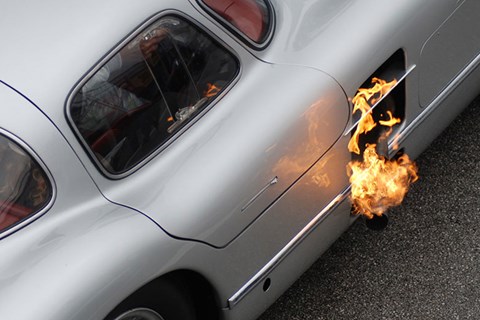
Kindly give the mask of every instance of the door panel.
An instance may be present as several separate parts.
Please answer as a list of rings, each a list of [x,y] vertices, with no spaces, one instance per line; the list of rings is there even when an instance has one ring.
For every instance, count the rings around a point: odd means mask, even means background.
[[[465,0],[450,17],[429,39],[425,44],[421,53],[420,74],[420,102],[423,107],[427,106],[480,52],[480,7],[480,2],[473,0]]]
[[[195,239],[219,247],[225,246],[255,220],[330,148],[343,133],[349,118],[349,105],[343,91],[333,79],[318,71],[301,67],[270,65],[251,59],[245,66],[238,82],[222,97],[217,100],[211,110],[159,155],[135,173],[119,181],[105,181],[100,184],[103,193],[113,201],[132,207],[148,215],[170,234],[180,238]]]

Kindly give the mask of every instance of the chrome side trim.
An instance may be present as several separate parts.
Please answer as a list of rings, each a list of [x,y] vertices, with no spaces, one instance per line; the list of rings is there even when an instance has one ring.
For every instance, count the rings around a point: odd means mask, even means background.
[[[189,15],[180,11],[172,9],[168,9],[157,13],[145,21],[139,26],[134,29],[127,37],[120,42],[93,66],[88,72],[84,74],[71,90],[67,98],[64,108],[67,121],[74,133],[78,141],[84,149],[97,169],[107,178],[113,180],[119,180],[128,176],[139,170],[150,161],[156,157],[161,153],[184,133],[218,103],[232,88],[239,80],[243,71],[240,57],[235,50],[216,35],[203,26],[195,19]],[[234,57],[237,63],[237,72],[235,76],[212,101],[182,128],[163,143],[149,153],[146,157],[131,168],[124,172],[120,173],[110,173],[98,159],[80,132],[72,117],[71,110],[71,106],[74,99],[77,94],[89,79],[96,73],[112,58],[123,48],[130,43],[147,28],[167,16],[176,16],[181,18],[191,25],[199,29],[210,38]]]
[[[230,310],[236,305],[262,281],[317,227],[328,215],[332,211],[347,197],[352,187],[348,186],[345,190],[336,197],[309,223],[293,238],[261,269],[241,288],[228,300],[228,306]],[[480,65],[480,54],[436,97],[431,104],[400,133],[389,143],[389,149],[392,151],[394,146],[403,143],[407,136],[425,120],[450,94],[462,82]],[[416,66],[412,65],[400,79],[397,84],[404,80],[408,75]],[[353,127],[346,131],[345,135],[349,134],[358,123],[356,123]]]
[[[51,189],[51,193],[49,201],[45,205],[45,206],[38,211],[33,213],[22,221],[0,233],[0,240],[16,232],[32,222],[45,214],[53,205],[56,199],[57,193],[57,188],[53,177],[49,169],[35,151],[25,142],[20,138],[14,134],[4,128],[0,128],[0,135],[2,135],[18,145],[38,164],[45,174],[50,183]]]
[[[390,89],[387,93],[383,95],[383,97],[376,102],[366,114],[365,114],[347,130],[345,131],[343,135],[346,136],[350,134],[357,126],[364,117],[370,113],[388,96],[401,82],[405,80],[408,75],[416,68],[416,65],[412,65],[399,77],[396,84],[390,88]]]
[[[394,146],[401,145],[410,134],[430,115],[433,111],[437,109],[446,98],[480,65],[480,53],[468,66],[464,68],[452,82],[427,106],[421,114],[416,117],[413,121],[409,123],[407,127],[394,138],[389,144],[389,150],[392,150]]]
[[[230,310],[236,305],[261,282],[304,240],[333,210],[337,208],[340,203],[347,198],[351,190],[351,186],[349,186],[339,194],[319,213],[294,237],[261,269],[242,287],[230,298],[228,300],[228,306]]]

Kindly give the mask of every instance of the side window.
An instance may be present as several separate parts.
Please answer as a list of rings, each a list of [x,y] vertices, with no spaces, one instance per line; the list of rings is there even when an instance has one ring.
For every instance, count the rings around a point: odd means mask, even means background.
[[[273,27],[273,16],[271,8],[267,0],[199,0],[216,14],[213,15],[218,18],[243,36],[257,44],[260,44],[265,42],[270,34]]]
[[[0,233],[5,231],[13,227],[38,212],[48,204],[52,196],[52,187],[48,178],[43,170],[39,165],[25,150],[5,136],[0,134]]]
[[[202,31],[180,17],[174,16],[166,16],[149,26],[123,48],[95,73],[75,94],[69,107],[69,116],[83,142],[100,165],[109,174],[118,175],[126,172],[150,155],[189,122],[215,98],[236,76],[239,66],[233,55]]]

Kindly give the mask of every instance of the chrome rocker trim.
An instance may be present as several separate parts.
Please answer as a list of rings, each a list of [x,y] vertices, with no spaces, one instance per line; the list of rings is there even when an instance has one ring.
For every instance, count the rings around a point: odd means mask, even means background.
[[[422,112],[414,120],[409,123],[407,127],[400,132],[389,144],[389,150],[393,150],[395,145],[401,145],[405,140],[429,115],[433,113],[452,92],[480,65],[480,55],[477,55],[477,57],[461,71],[458,75]]]
[[[228,306],[230,310],[236,305],[261,282],[300,244],[301,244],[312,231],[334,210],[347,198],[352,186],[348,186],[345,190],[338,195],[313,219],[293,238],[261,269],[242,287],[228,300]],[[394,146],[402,144],[408,135],[424,121],[449,95],[462,82],[480,65],[480,55],[478,55],[425,109],[419,116],[415,119],[400,133],[389,143],[389,150],[396,152]],[[396,85],[384,96],[386,96],[416,68],[416,65],[412,65],[399,79]],[[343,134],[348,135],[355,127],[360,120]],[[372,108],[370,112],[382,101],[380,99]]]
[[[334,210],[350,195],[351,186],[349,186],[339,194],[319,213],[294,237],[260,270],[241,288],[230,298],[228,300],[228,306],[230,310],[236,305],[261,282],[300,244],[301,244],[314,229]]]

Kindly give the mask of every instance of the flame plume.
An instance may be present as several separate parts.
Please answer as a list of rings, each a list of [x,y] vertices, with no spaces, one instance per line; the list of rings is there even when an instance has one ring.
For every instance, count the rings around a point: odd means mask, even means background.
[[[353,110],[353,114],[360,110],[361,114],[361,119],[348,145],[349,151],[360,155],[360,149],[358,145],[359,141],[359,136],[368,132],[377,126],[373,118],[371,111],[371,107],[368,101],[374,104],[384,96],[397,82],[395,79],[388,83],[381,79],[374,77],[371,82],[375,85],[371,88],[360,88],[352,101],[354,105]]]
[[[380,216],[389,208],[400,205],[404,198],[408,190],[409,185],[418,179],[416,165],[409,159],[408,155],[404,154],[396,160],[389,160],[382,156],[378,155],[375,149],[376,144],[368,145],[363,155],[363,161],[353,161],[349,163],[348,168],[351,173],[350,177],[350,181],[352,185],[351,196],[355,211],[364,215],[368,218],[373,218],[374,214]]]
[[[367,144],[363,156],[363,161],[351,161],[347,167],[351,185],[351,200],[356,212],[365,216],[370,219],[375,215],[380,216],[390,207],[397,206],[402,202],[411,184],[418,179],[416,166],[405,153],[397,159],[388,160],[385,156],[377,154],[376,144]],[[376,122],[372,115],[370,103],[373,104],[380,99],[396,84],[396,80],[389,82],[373,77],[372,82],[374,86],[368,89],[360,88],[352,101],[354,105],[353,113],[360,111],[362,115],[358,125],[349,142],[348,147],[350,152],[360,154],[359,136],[370,131],[378,125],[391,128],[379,140],[386,140],[392,131],[394,125],[400,123],[400,119],[394,117],[391,112],[387,111],[389,119]]]

